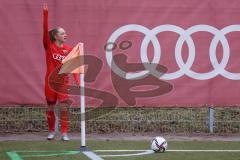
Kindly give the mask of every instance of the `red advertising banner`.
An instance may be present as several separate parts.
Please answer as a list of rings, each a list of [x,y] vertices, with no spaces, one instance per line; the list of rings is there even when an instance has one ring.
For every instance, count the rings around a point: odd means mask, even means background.
[[[240,55],[240,4],[238,0],[201,0],[171,0],[115,0],[47,0],[49,11],[49,29],[60,26],[65,29],[68,36],[66,43],[73,47],[80,42],[84,43],[84,64],[88,66],[85,77],[87,105],[118,106],[147,106],[152,107],[175,106],[231,106],[240,104]],[[0,64],[0,105],[25,104],[46,104],[44,92],[44,80],[46,72],[46,59],[42,42],[43,32],[43,17],[42,13],[43,7],[42,0],[0,0],[0,29],[1,33],[0,46],[1,53]],[[71,97],[77,101],[79,94],[79,88],[70,83],[68,92]],[[50,85],[53,90],[57,90],[56,83],[57,72],[53,72],[50,76]],[[70,63],[74,63],[79,59],[75,59]]]

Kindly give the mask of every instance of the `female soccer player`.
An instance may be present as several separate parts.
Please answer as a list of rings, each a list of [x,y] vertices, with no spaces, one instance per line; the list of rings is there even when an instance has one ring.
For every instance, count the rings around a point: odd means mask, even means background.
[[[60,108],[60,122],[61,128],[62,140],[66,141],[70,140],[67,134],[69,122],[68,117],[68,112],[67,108],[70,104],[70,101],[68,95],[64,94],[57,93],[57,92],[52,90],[49,86],[49,81],[48,79],[50,74],[57,66],[61,65],[62,60],[64,59],[66,55],[70,52],[72,48],[69,46],[65,44],[66,38],[67,37],[66,33],[64,29],[60,27],[55,28],[49,31],[48,30],[48,8],[46,3],[44,3],[43,10],[43,42],[45,50],[46,58],[47,70],[45,78],[45,92],[46,100],[48,105],[47,116],[49,130],[49,134],[47,138],[49,140],[50,140],[54,139],[55,135],[55,122],[56,120],[54,110],[54,105],[55,107],[57,100]],[[74,74],[74,78],[78,86],[80,85],[79,79],[77,74]],[[68,83],[68,77],[67,74],[64,78],[65,84],[61,87],[66,87]]]

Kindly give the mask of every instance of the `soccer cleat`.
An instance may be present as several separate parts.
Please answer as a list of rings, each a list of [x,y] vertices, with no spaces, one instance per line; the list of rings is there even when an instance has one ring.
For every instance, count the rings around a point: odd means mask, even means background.
[[[62,140],[65,141],[69,141],[70,139],[66,133],[63,133],[62,136]]]
[[[55,136],[55,132],[50,132],[47,137],[47,140],[53,140]]]

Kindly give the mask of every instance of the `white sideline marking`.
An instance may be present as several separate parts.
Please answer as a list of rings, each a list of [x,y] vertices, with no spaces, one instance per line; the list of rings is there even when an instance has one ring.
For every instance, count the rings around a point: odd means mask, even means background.
[[[240,152],[240,150],[168,150],[165,152]],[[95,150],[95,152],[140,152],[151,151],[153,150]]]
[[[95,150],[95,152],[119,152],[117,153],[124,152],[139,152],[141,153],[126,154],[122,154],[116,155],[118,154],[110,155],[99,155],[102,157],[120,157],[135,156],[146,155],[155,153],[154,151],[150,150]],[[165,152],[240,152],[240,150],[168,150]]]
[[[166,151],[175,152],[240,152],[240,150],[168,150]]]

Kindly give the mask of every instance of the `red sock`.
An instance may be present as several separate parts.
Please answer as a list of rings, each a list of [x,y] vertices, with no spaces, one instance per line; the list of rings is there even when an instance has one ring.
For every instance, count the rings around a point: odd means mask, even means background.
[[[54,132],[55,130],[55,122],[56,120],[54,111],[47,111],[47,118],[49,131]]]
[[[61,129],[61,133],[67,133],[68,129],[69,122],[68,115],[68,111],[64,110],[65,111],[61,111],[60,114],[60,119]]]

